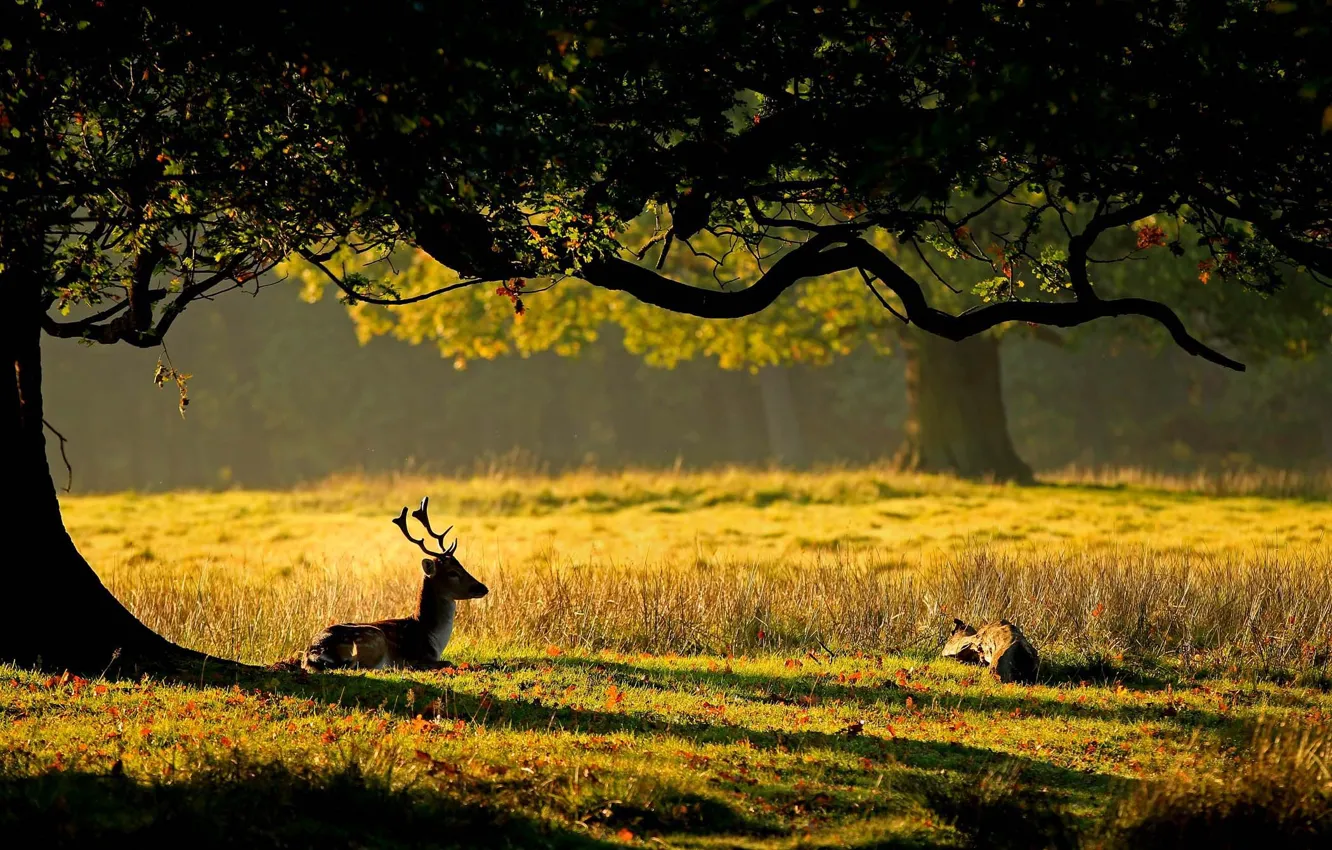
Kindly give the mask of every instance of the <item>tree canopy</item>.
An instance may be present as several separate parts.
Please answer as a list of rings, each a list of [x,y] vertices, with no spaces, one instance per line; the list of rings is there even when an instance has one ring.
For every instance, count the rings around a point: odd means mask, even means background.
[[[39,233],[46,304],[115,304],[70,323],[46,319],[48,334],[154,346],[186,304],[248,281],[294,251],[361,302],[395,304],[444,292],[399,293],[385,282],[329,265],[341,249],[372,256],[411,245],[458,274],[442,291],[499,282],[517,308],[524,293],[573,277],[655,307],[706,319],[737,318],[765,311],[801,279],[841,278],[840,288],[929,332],[957,340],[1013,321],[1062,326],[1132,314],[1156,320],[1184,350],[1231,367],[1240,365],[1192,335],[1149,280],[1132,295],[1113,293],[1101,265],[1156,247],[1205,255],[1180,279],[1276,292],[1297,272],[1316,278],[1332,271],[1327,183],[1332,121],[1328,10],[1307,4],[1227,3],[1074,4],[910,3],[753,4],[675,3],[555,4],[512,0],[463,10],[393,2],[379,8],[373,50],[356,24],[360,11],[278,3],[269,20],[238,22],[206,11],[74,2],[23,5],[7,49],[6,254]],[[975,263],[972,306],[932,291],[938,256]],[[543,309],[606,312],[563,287]],[[800,296],[809,312],[843,300],[835,287]],[[700,284],[698,260],[715,266]]]
[[[400,229],[391,240],[349,240],[357,252],[385,251],[401,238],[458,274],[457,280],[397,293],[375,279],[330,268],[335,248],[305,255],[362,303],[392,304],[475,282],[497,282],[520,310],[523,292],[572,277],[670,311],[708,319],[746,317],[768,309],[802,279],[840,279],[828,291],[850,292],[931,332],[957,340],[1015,320],[1068,327],[1106,317],[1140,315],[1156,320],[1184,350],[1231,367],[1240,365],[1193,336],[1162,298],[1215,282],[1207,292],[1275,292],[1302,275],[1305,287],[1330,270],[1328,63],[1319,46],[1329,18],[1321,8],[1254,3],[1104,4],[1090,9],[1046,2],[1005,9],[991,4],[776,4],[747,8],[629,3],[581,10],[584,26],[548,34],[563,56],[551,90],[567,89],[567,103],[544,100],[515,126],[488,112],[469,129],[489,154],[479,166],[459,157],[458,136],[439,109],[450,78],[449,65],[409,46],[361,73],[388,94],[346,144],[374,152],[375,191]],[[622,308],[561,284],[560,297],[541,301],[556,317],[525,335],[535,344],[578,344],[569,316],[587,323]],[[945,310],[930,289],[939,256],[973,263],[977,305]],[[1111,261],[1133,259],[1157,248],[1189,260],[1167,272],[1136,276],[1103,271]],[[444,307],[433,323],[463,351],[475,310]],[[710,258],[716,281],[699,285],[696,260]],[[510,135],[543,138],[545,150],[523,149]],[[1322,319],[1327,301],[1309,297],[1312,320]],[[801,306],[818,311],[818,297],[810,286]]]

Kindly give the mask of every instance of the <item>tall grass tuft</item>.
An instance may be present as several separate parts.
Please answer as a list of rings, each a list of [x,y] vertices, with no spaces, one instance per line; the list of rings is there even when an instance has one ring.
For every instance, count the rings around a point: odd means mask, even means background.
[[[1216,850],[1269,846],[1300,850],[1332,846],[1332,732],[1325,724],[1267,723],[1256,728],[1251,746],[1235,754],[1212,770],[1144,783],[1119,805],[1106,836],[1108,847],[1143,848],[1207,847]]]

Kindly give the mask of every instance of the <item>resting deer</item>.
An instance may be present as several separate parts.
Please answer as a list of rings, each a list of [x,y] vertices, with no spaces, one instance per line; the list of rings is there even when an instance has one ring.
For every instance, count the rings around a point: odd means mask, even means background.
[[[453,633],[458,599],[478,599],[488,594],[488,588],[468,573],[455,557],[457,541],[445,548],[444,539],[453,527],[440,534],[434,533],[428,517],[428,500],[427,496],[412,515],[439,544],[440,553],[431,552],[424,540],[411,537],[407,527],[408,508],[404,507],[394,522],[408,539],[429,556],[421,562],[424,575],[417,612],[413,616],[366,623],[334,624],[325,629],[301,656],[301,666],[309,671],[342,668],[376,669],[403,668],[429,669],[441,666],[441,656]]]
[[[966,663],[988,666],[991,672],[1003,682],[1033,682],[1036,678],[1039,662],[1039,655],[1017,626],[1006,620],[983,624],[978,630],[959,619],[954,619],[954,628],[942,650],[941,655]]]

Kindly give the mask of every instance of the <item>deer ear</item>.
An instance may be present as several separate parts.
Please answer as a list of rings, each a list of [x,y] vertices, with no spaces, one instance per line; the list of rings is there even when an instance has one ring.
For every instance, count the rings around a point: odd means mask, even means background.
[[[427,577],[432,577],[435,575],[437,568],[437,564],[435,560],[431,558],[422,559],[421,565],[424,573]]]

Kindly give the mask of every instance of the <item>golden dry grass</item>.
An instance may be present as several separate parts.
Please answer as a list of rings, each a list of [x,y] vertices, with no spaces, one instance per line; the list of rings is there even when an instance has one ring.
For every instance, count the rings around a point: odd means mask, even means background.
[[[1178,480],[1123,473],[1073,474],[1028,489],[863,469],[801,474],[766,471],[480,476],[468,479],[348,476],[290,491],[81,496],[63,500],[70,532],[109,585],[149,624],[186,645],[261,663],[287,656],[328,621],[406,614],[419,585],[418,554],[387,520],[426,493],[438,520],[457,523],[462,561],[493,588],[487,599],[465,603],[446,672],[301,675],[263,673],[235,688],[208,668],[189,681],[85,682],[10,669],[0,682],[0,829],[40,826],[42,841],[76,833],[125,842],[179,830],[247,835],[253,846],[411,845],[413,831],[379,822],[432,824],[431,841],[523,847],[669,846],[766,848],[928,846],[1181,846],[1178,837],[1274,829],[1305,847],[1332,804],[1320,766],[1327,746],[1247,744],[1255,726],[1316,743],[1332,711],[1332,506],[1316,476]],[[951,617],[1015,619],[1042,650],[1039,684],[1006,685],[936,654]],[[1284,783],[1313,777],[1317,793],[1283,794]],[[1252,750],[1261,768],[1236,771]],[[269,816],[268,798],[283,800],[282,816]]]
[[[803,474],[769,471],[577,473],[552,478],[498,473],[469,479],[346,476],[292,491],[85,496],[64,499],[68,527],[78,544],[115,592],[154,627],[188,645],[251,661],[270,661],[293,651],[326,622],[406,613],[415,599],[418,554],[388,521],[404,503],[429,494],[436,520],[455,524],[463,562],[495,590],[486,600],[466,605],[461,636],[489,642],[651,651],[718,652],[825,646],[881,651],[928,645],[953,617],[1014,619],[1040,642],[1111,653],[1239,652],[1268,664],[1309,664],[1324,658],[1332,626],[1332,548],[1326,544],[1332,506],[1318,498],[1273,498],[1257,494],[1291,488],[1289,478],[1230,481],[1248,495],[1202,496],[1185,481],[1146,479],[1140,483],[1088,484],[1084,475],[1025,489],[865,469]],[[1220,486],[1194,480],[1196,490]]]

